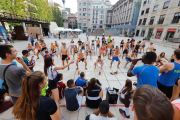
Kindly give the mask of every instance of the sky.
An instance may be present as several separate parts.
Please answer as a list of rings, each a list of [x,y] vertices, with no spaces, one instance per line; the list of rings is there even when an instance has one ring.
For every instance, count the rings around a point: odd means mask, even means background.
[[[71,8],[71,12],[74,13],[78,12],[77,11],[77,0],[65,0],[65,7],[67,8]],[[52,0],[57,3],[59,3],[62,7],[63,5],[62,0]],[[119,0],[110,0],[112,5],[113,5]]]

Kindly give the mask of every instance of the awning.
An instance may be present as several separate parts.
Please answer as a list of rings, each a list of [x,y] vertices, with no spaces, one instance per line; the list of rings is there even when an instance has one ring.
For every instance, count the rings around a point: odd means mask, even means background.
[[[168,32],[176,32],[176,29],[168,29]]]
[[[157,31],[163,31],[163,29],[157,29]]]

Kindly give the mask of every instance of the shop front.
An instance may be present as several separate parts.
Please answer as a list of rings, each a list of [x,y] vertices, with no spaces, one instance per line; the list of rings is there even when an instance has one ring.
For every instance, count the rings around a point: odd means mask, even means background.
[[[166,39],[167,40],[169,38],[173,38],[176,31],[176,29],[168,29],[167,32],[165,40]]]
[[[146,29],[142,29],[141,36],[141,37],[145,37],[144,36]]]
[[[156,32],[155,38],[160,39],[163,31],[163,29],[157,29],[157,34]]]

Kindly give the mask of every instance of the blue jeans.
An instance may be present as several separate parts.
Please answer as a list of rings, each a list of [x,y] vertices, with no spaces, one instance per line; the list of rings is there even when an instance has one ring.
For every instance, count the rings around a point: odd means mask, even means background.
[[[31,45],[34,46],[34,41],[31,41]]]

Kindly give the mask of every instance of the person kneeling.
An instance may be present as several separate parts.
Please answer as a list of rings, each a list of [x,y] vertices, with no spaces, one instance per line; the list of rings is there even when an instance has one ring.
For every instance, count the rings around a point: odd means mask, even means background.
[[[73,79],[71,79],[67,81],[67,87],[69,87],[64,90],[66,102],[66,109],[69,111],[78,111],[80,109],[83,97],[84,91],[83,93],[83,88],[79,86],[77,87],[75,87],[75,83]]]
[[[97,82],[95,78],[91,78],[90,83],[89,81],[86,93],[86,103],[88,107],[93,108],[98,108],[100,103],[102,100],[103,96],[103,92],[101,87]]]

